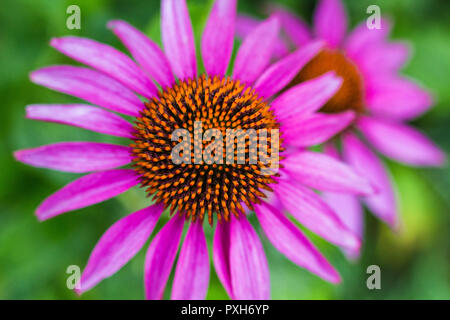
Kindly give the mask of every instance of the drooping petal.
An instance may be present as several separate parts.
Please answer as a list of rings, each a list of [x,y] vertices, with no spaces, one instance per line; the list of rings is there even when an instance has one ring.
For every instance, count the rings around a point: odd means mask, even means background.
[[[181,80],[194,79],[197,74],[197,67],[195,46],[192,26],[185,0],[162,0],[161,5],[161,31],[164,48],[167,57],[176,76]]]
[[[254,86],[255,89],[258,94],[263,97],[268,98],[277,93],[293,80],[305,64],[307,64],[320,50],[324,44],[322,41],[316,41],[304,46],[293,53],[280,60],[271,66],[259,77]]]
[[[343,140],[343,145],[344,159],[360,173],[366,176],[377,189],[377,194],[364,198],[364,199],[369,208],[381,219],[393,227],[397,222],[397,211],[394,191],[387,172],[383,165],[376,155],[354,135],[350,133],[345,133]]]
[[[172,268],[179,245],[184,225],[184,217],[177,214],[172,217],[153,239],[146,254],[145,267],[145,274],[144,278],[146,295],[146,299],[153,300],[161,299],[164,292],[165,286]]]
[[[357,196],[349,194],[344,193],[328,192],[322,192],[322,198],[328,205],[339,217],[345,226],[361,239],[363,238],[363,212],[362,207],[359,200]],[[360,247],[352,250],[345,248],[343,250],[349,258],[354,259],[358,258],[360,254]]]
[[[275,247],[289,259],[301,267],[303,267],[322,278],[333,283],[340,283],[340,277],[337,272],[320,253],[301,231],[298,227],[297,227],[285,216],[280,212],[271,206],[263,202],[262,204],[255,207],[255,211],[259,221],[266,235]]]
[[[71,95],[111,110],[132,116],[139,116],[139,110],[143,109],[143,104],[139,99],[132,91],[113,79],[96,71],[85,68],[65,65],[63,66],[53,66],[42,68],[31,73],[30,77],[32,82],[66,94]]]
[[[76,290],[78,294],[80,294],[87,291],[104,279],[109,277],[114,274],[124,266],[143,246],[152,232],[155,225],[163,210],[163,206],[159,205],[153,205],[129,215],[121,219],[114,224],[105,232],[96,245],[90,256],[86,267],[84,270],[79,283],[81,288]]]
[[[75,180],[45,199],[36,210],[36,214],[39,220],[45,220],[60,214],[89,206],[94,204],[99,203],[114,197],[126,191],[140,182],[134,170],[128,169],[115,169],[117,170],[102,171],[89,174]]]
[[[244,215],[240,216],[238,219],[231,214],[230,229],[230,257],[231,279],[233,295],[233,299],[244,300],[265,300],[270,298],[270,276],[266,257],[260,240],[257,234]]]
[[[311,39],[311,33],[308,26],[301,18],[287,10],[278,6],[273,13],[279,20],[281,24],[283,30],[291,41],[298,47],[300,47],[308,43]]]
[[[229,223],[219,223],[217,224],[213,242],[213,259],[215,270],[219,279],[229,296],[229,297],[233,299],[232,286],[231,281],[230,258],[230,230]]]
[[[433,100],[430,94],[412,81],[404,78],[388,76],[379,76],[371,77],[371,81],[367,82],[367,94],[366,101],[369,111],[373,114],[382,117],[398,120],[410,120],[419,116],[429,109],[433,105]]]
[[[72,36],[58,38],[53,38],[50,44],[56,49],[66,55],[82,63],[92,67],[104,73],[117,80],[129,88],[149,99],[157,94],[157,88],[149,78],[137,66],[128,56],[108,45],[100,43],[90,39]]]
[[[93,106],[80,104],[62,105],[64,104],[37,104],[35,105],[30,105],[26,107],[26,117],[30,119],[39,120],[50,122],[54,122],[74,126],[93,131],[110,135],[128,138],[133,138],[132,132],[134,131],[132,124],[115,114]]]
[[[333,48],[338,47],[341,43],[345,35],[347,28],[347,18],[344,6],[343,5],[340,0],[321,0],[316,9],[314,17],[314,24],[316,36],[327,41],[328,45]]]
[[[126,22],[119,20],[116,20],[108,22],[108,26],[116,35],[130,52],[133,57],[152,78],[164,88],[171,86],[176,82],[169,63],[164,53],[154,41],[153,41],[143,33]]]
[[[360,51],[358,55],[353,58],[363,73],[376,74],[383,72],[387,73],[396,72],[405,65],[409,56],[410,48],[406,43],[397,42],[395,43],[386,43],[383,42],[379,43],[375,43],[371,45],[367,45],[365,49]]]
[[[319,190],[328,191],[333,191],[358,194],[369,194],[373,193],[373,189],[368,180],[364,177],[359,175],[349,166],[327,155],[320,153],[308,151],[300,151],[288,155],[283,161],[284,170],[288,171],[291,177],[308,186]]]
[[[104,143],[88,142],[62,142],[29,149],[20,150],[13,153],[17,160],[32,166],[46,168],[68,172],[81,173],[93,171],[106,170],[111,169],[125,165],[131,162],[132,158],[130,147]]]
[[[272,56],[275,41],[277,38],[279,30],[279,23],[278,19],[271,17],[261,23],[253,30],[245,38],[237,53],[234,65],[233,74],[233,78],[239,80],[243,83],[250,85],[258,78],[268,65]]]
[[[236,18],[236,38],[244,39],[263,21],[253,17],[241,14],[238,14]],[[273,58],[277,60],[282,58],[289,53],[289,49],[288,45],[285,40],[278,36],[273,44]]]
[[[203,61],[207,74],[212,77],[214,76],[218,76],[222,77],[226,73],[232,52],[235,32],[236,8],[236,0],[217,0],[214,4],[203,33],[201,46]]]
[[[389,21],[384,18],[380,18],[380,29],[369,29],[365,20],[357,26],[349,35],[345,42],[344,47],[345,51],[350,57],[355,58],[367,47],[375,43],[379,43],[385,40],[391,29],[391,25]]]
[[[370,117],[361,117],[358,122],[358,127],[364,134],[372,145],[383,154],[393,159],[410,165],[419,166],[439,166],[443,164],[445,160],[445,155],[437,146],[420,132],[407,125],[385,120],[377,119]]]
[[[205,300],[208,288],[210,268],[209,263],[208,249],[203,229],[202,221],[192,222],[189,228],[183,243],[178,260],[172,287],[172,293],[171,298],[174,300]]]
[[[342,83],[342,78],[337,77],[335,73],[332,71],[311,80],[299,84],[288,90],[279,96],[271,103],[278,120],[286,126],[294,119],[305,117],[319,110],[339,89]]]
[[[284,208],[302,224],[315,233],[327,240],[337,245],[345,247],[353,250],[360,246],[360,241],[342,222],[336,214],[326,204],[317,194],[295,182],[282,178],[274,188],[275,192],[281,201]]]
[[[283,134],[286,144],[302,147],[306,147],[323,143],[325,142],[351,124],[355,118],[354,112],[350,111],[345,111],[345,112],[333,114],[325,114],[319,113],[313,114],[306,118],[297,120],[296,126],[293,125],[294,121],[290,122],[287,130],[282,125]]]

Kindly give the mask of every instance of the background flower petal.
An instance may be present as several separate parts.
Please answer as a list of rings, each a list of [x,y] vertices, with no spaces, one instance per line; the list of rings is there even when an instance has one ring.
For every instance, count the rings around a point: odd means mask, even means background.
[[[314,14],[314,27],[316,36],[317,36],[327,41],[328,45],[333,48],[338,47],[341,43],[345,35],[347,28],[347,18],[344,6],[340,0],[320,0]]]

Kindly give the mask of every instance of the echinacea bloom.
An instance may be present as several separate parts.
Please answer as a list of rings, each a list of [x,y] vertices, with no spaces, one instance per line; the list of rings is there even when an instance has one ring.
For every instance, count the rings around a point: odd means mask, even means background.
[[[107,25],[119,37],[134,59],[111,47],[88,39],[73,37],[54,38],[50,44],[59,51],[91,68],[75,66],[49,66],[31,73],[32,82],[84,100],[92,104],[54,105],[33,105],[26,107],[27,118],[60,123],[132,140],[128,146],[91,142],[63,142],[15,152],[16,159],[30,165],[69,172],[90,173],[70,183],[44,200],[35,212],[41,221],[112,198],[139,184],[156,203],[122,218],[107,230],[96,245],[81,276],[79,293],[83,293],[119,270],[143,247],[164,209],[168,208],[173,215],[167,223],[153,238],[146,254],[145,269],[145,290],[147,299],[161,299],[180,244],[184,225],[189,224],[178,258],[171,294],[172,299],[204,299],[208,289],[210,265],[203,226],[205,216],[212,227],[217,217],[213,248],[213,260],[217,274],[229,296],[235,299],[268,299],[270,295],[269,269],[261,242],[245,215],[253,208],[266,235],[276,248],[294,262],[332,283],[340,282],[340,276],[282,210],[286,210],[303,225],[334,244],[357,250],[360,241],[320,197],[307,187],[352,194],[367,194],[373,191],[367,179],[360,177],[348,166],[326,155],[289,147],[293,145],[303,148],[326,141],[353,120],[353,113],[323,115],[315,113],[339,90],[342,80],[332,72],[298,85],[273,99],[321,49],[322,42],[313,42],[274,64],[269,65],[280,24],[275,17],[265,21],[247,36],[238,50],[231,78],[226,76],[233,45],[236,1],[216,0],[202,36],[201,51],[206,74],[197,75],[197,62],[192,28],[185,0],[162,0],[161,25],[164,52],[142,33],[123,21],[112,21]],[[280,173],[262,174],[263,163],[207,163],[200,158],[200,162],[174,164],[171,151],[177,143],[171,136],[175,129],[188,129],[191,136],[196,121],[201,121],[205,128],[217,129],[222,132],[229,128],[280,129],[283,137],[270,151],[277,149],[283,154]],[[134,117],[134,125],[125,120],[116,113]],[[129,168],[116,168],[131,164]],[[262,200],[268,195],[270,202]],[[194,151],[193,160],[199,155]]]
[[[441,166],[445,160],[445,155],[439,148],[419,131],[404,123],[420,116],[430,108],[432,101],[431,95],[412,80],[400,75],[399,71],[408,58],[408,47],[405,43],[388,41],[389,23],[386,19],[381,19],[380,28],[369,28],[365,20],[347,35],[347,19],[345,9],[340,0],[320,0],[315,12],[312,31],[299,17],[280,7],[271,7],[272,14],[281,21],[285,48],[289,45],[304,47],[313,41],[322,40],[326,42],[326,46],[299,72],[287,88],[297,85],[331,71],[342,77],[343,83],[339,90],[319,111],[328,114],[353,110],[357,116],[351,126],[340,135],[341,151],[335,144],[336,140],[331,141],[325,145],[325,152],[348,163],[358,172],[368,178],[377,191],[372,195],[363,197],[333,192],[324,192],[323,197],[350,229],[361,237],[363,232],[363,214],[360,200],[379,218],[395,228],[399,222],[394,191],[388,172],[376,152],[394,160],[413,166]],[[243,15],[238,22],[238,34],[244,35],[259,21]],[[347,251],[350,256],[356,257],[360,251]],[[283,55],[284,49],[278,49],[278,57]]]

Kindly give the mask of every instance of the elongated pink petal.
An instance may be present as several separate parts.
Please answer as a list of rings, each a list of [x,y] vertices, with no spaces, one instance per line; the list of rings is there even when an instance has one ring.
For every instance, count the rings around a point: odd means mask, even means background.
[[[316,78],[297,85],[282,94],[274,100],[271,104],[277,116],[277,118],[285,127],[292,123],[296,126],[296,119],[305,117],[319,110],[339,89],[342,83],[342,78],[338,77],[332,70]]]
[[[162,0],[161,5],[161,27],[162,39],[166,55],[176,76],[181,80],[194,79],[197,74],[197,67],[195,46],[192,26],[185,0]]]
[[[327,41],[328,45],[333,48],[338,47],[341,43],[345,35],[347,28],[347,18],[344,6],[343,5],[340,0],[321,0],[316,9],[314,17],[314,24],[316,36],[317,36]]]
[[[153,205],[131,214],[121,219],[115,223],[105,232],[96,245],[90,256],[86,267],[84,270],[79,283],[81,288],[76,290],[78,294],[80,294],[87,291],[104,279],[110,277],[123,267],[143,246],[152,232],[163,210],[163,206],[159,205]]]
[[[324,44],[322,41],[315,41],[301,48],[272,65],[259,77],[254,86],[254,87],[258,94],[265,98],[269,98],[278,92],[291,82],[301,69],[306,64],[320,51]]]
[[[134,170],[128,169],[115,169],[117,170],[104,171],[92,173],[79,178],[68,184],[44,200],[36,210],[36,214],[39,220],[45,220],[60,214],[89,206],[94,204],[99,203],[114,197],[126,191],[140,182]]]
[[[126,22],[119,20],[116,20],[108,22],[108,26],[116,35],[130,52],[133,57],[152,78],[164,88],[172,86],[175,82],[175,79],[168,61],[164,53],[154,41],[153,41],[143,33]]]
[[[62,142],[29,149],[20,150],[13,153],[17,160],[35,167],[40,167],[69,172],[81,173],[95,171],[111,169],[125,165],[131,162],[132,158],[130,147],[111,144],[91,142]]]
[[[367,117],[361,117],[358,122],[358,127],[364,134],[372,145],[386,156],[401,162],[416,166],[441,166],[445,161],[445,155],[434,143],[417,130],[409,126],[395,122]]]
[[[345,247],[353,250],[360,246],[360,241],[342,222],[339,218],[316,193],[296,183],[285,178],[283,178],[274,188],[277,195],[281,201],[285,209],[303,225],[315,233],[327,240],[337,245]]]
[[[224,222],[217,224],[213,242],[213,259],[215,270],[219,279],[229,296],[229,297],[233,299],[232,287],[231,282],[230,259],[230,230],[229,223]]]
[[[214,4],[203,33],[201,47],[203,61],[207,74],[212,77],[217,76],[223,77],[226,73],[232,52],[234,39],[236,14],[236,0],[216,0]]]
[[[184,217],[180,216],[177,214],[171,218],[169,222],[162,228],[152,241],[146,254],[145,267],[145,283],[146,299],[153,300],[161,299],[163,295],[166,283],[172,268],[179,245],[184,225]]]
[[[344,159],[358,171],[361,174],[365,175],[377,189],[377,194],[364,198],[364,199],[369,208],[381,219],[393,227],[397,222],[397,211],[394,191],[387,172],[382,163],[372,151],[367,147],[354,135],[350,133],[345,133],[343,140]]]
[[[385,40],[391,29],[391,25],[389,21],[382,17],[380,25],[380,29],[369,29],[365,20],[357,26],[349,35],[345,42],[344,47],[346,52],[349,56],[354,58],[356,57],[369,46],[375,43],[379,43]]]
[[[171,298],[175,300],[205,300],[209,283],[210,264],[209,263],[208,249],[202,223],[201,221],[197,222],[191,223],[183,243],[178,260],[172,287],[172,294]]]
[[[238,14],[236,18],[236,27],[235,29],[236,37],[240,39],[244,39],[263,21],[254,17],[241,14]],[[277,37],[273,45],[273,58],[277,60],[282,58],[288,54],[290,49],[289,49],[287,41],[281,37]]]
[[[157,88],[147,76],[137,66],[128,56],[108,45],[103,44],[90,39],[70,36],[59,38],[53,38],[51,41],[51,46],[66,55],[82,63],[92,67],[104,73],[117,80],[129,88],[149,99],[157,94]]]
[[[322,198],[328,205],[339,217],[345,226],[361,239],[363,238],[363,211],[358,197],[353,195],[344,193],[328,192],[322,193]],[[360,248],[353,250],[343,248],[346,255],[351,259],[355,259],[359,257],[360,253]]]
[[[283,30],[291,41],[298,47],[300,47],[306,44],[311,41],[311,33],[307,24],[299,17],[291,12],[280,7],[277,7],[274,12],[274,14],[279,20],[281,24]]]
[[[133,138],[132,132],[134,131],[132,124],[115,114],[93,106],[80,104],[62,105],[64,104],[45,104],[37,105],[30,105],[26,107],[26,117],[30,119],[39,120],[64,124],[78,127],[89,130],[114,136],[129,138]]]
[[[359,53],[356,58],[353,58],[363,73],[367,72],[370,74],[378,74],[381,72],[385,72],[389,73],[397,71],[405,65],[409,56],[410,48],[406,43],[386,43],[382,42],[380,43],[375,43],[371,45],[367,45],[366,48]]]
[[[50,66],[32,72],[30,76],[32,82],[66,94],[74,96],[92,103],[114,111],[133,116],[139,115],[139,110],[143,109],[143,104],[134,93],[118,82],[111,78],[96,71],[85,68],[72,66]]]
[[[237,53],[234,65],[233,78],[239,80],[243,83],[250,85],[258,78],[268,65],[270,61],[279,30],[279,23],[278,19],[271,17],[260,24],[250,32],[241,45]]]
[[[301,267],[303,267],[322,278],[333,283],[337,283],[341,280],[338,273],[320,253],[301,231],[298,227],[297,227],[285,216],[280,212],[271,206],[264,203],[255,208],[258,219],[266,235],[275,247],[289,259]]]
[[[430,94],[412,81],[404,78],[388,76],[382,76],[378,75],[377,77],[371,77],[371,81],[367,85],[367,93],[366,102],[371,113],[378,116],[398,120],[410,120],[419,116],[429,109],[433,105],[433,100]]]
[[[303,119],[298,119],[296,127],[292,125],[293,121],[289,124],[289,128],[285,130],[282,125],[284,139],[287,144],[304,147],[320,144],[325,142],[350,125],[355,118],[354,112],[350,111],[333,114],[327,114],[317,113]]]
[[[244,215],[238,219],[232,215],[230,223],[230,260],[232,287],[234,299],[243,300],[265,300],[270,298],[270,276],[266,257],[260,240],[257,234]]]
[[[326,191],[333,191],[358,194],[369,194],[373,193],[373,189],[368,180],[364,177],[359,175],[349,166],[327,155],[320,153],[308,151],[301,151],[289,155],[283,161],[284,170],[288,171],[290,176],[294,178],[303,184],[316,189]]]

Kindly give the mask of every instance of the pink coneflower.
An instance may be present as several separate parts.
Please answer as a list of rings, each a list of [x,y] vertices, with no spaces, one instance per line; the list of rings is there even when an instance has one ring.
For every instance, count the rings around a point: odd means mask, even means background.
[[[355,118],[352,111],[330,115],[316,113],[339,89],[342,81],[332,72],[296,86],[273,99],[322,48],[323,42],[313,42],[274,64],[269,66],[279,28],[279,21],[275,17],[263,22],[245,38],[238,51],[231,77],[225,77],[233,47],[236,1],[220,0],[215,2],[203,33],[201,51],[206,74],[197,76],[197,62],[192,28],[185,0],[163,0],[161,16],[164,52],[142,33],[123,21],[112,21],[107,25],[122,41],[136,62],[110,46],[76,36],[53,39],[50,44],[59,51],[92,68],[69,66],[51,66],[33,72],[30,77],[33,82],[82,99],[94,105],[33,105],[27,107],[27,118],[71,125],[98,132],[131,139],[129,146],[89,142],[64,142],[16,152],[15,157],[20,161],[34,166],[79,173],[92,172],[70,183],[43,201],[36,211],[39,221],[110,199],[139,184],[154,198],[155,204],[124,217],[107,230],[95,247],[81,277],[79,293],[83,293],[119,270],[144,246],[164,209],[168,207],[173,216],[152,240],[147,252],[145,264],[145,290],[147,299],[161,299],[176,257],[185,223],[189,226],[178,257],[171,297],[175,299],[204,299],[208,289],[210,265],[202,221],[206,216],[212,227],[217,216],[213,248],[213,260],[217,274],[229,296],[235,299],[266,299],[270,297],[269,269],[259,237],[245,216],[253,208],[264,231],[276,248],[294,262],[332,283],[340,282],[340,276],[293,222],[282,212],[283,207],[303,225],[333,243],[355,251],[359,246],[359,240],[309,186],[317,189],[356,194],[367,194],[373,191],[371,185],[348,166],[329,156],[292,147],[306,147],[326,141]],[[269,151],[280,150],[281,166],[296,169],[291,172],[281,169],[268,175],[262,173],[263,163],[251,164],[247,158],[243,164],[174,163],[170,152],[177,142],[170,139],[174,129],[187,128],[192,136],[195,121],[202,121],[205,127],[224,131],[229,128],[280,129],[283,136]],[[110,111],[134,117],[134,125]],[[132,164],[131,168],[115,168]],[[187,160],[198,156],[195,152]]]
[[[280,19],[286,40],[284,48],[290,45],[302,47],[320,39],[326,42],[326,46],[298,73],[288,88],[331,71],[342,77],[343,83],[339,90],[319,111],[328,114],[352,110],[357,114],[355,121],[340,137],[341,153],[336,147],[334,141],[327,144],[325,150],[330,155],[341,158],[370,180],[376,189],[376,194],[360,198],[354,195],[327,192],[323,195],[328,204],[337,212],[344,223],[358,235],[362,237],[362,208],[360,204],[361,199],[375,215],[392,226],[398,226],[398,216],[394,192],[389,176],[384,166],[373,149],[394,160],[413,166],[441,166],[445,159],[444,153],[419,131],[404,123],[421,115],[432,105],[432,99],[429,93],[422,89],[413,81],[397,74],[408,58],[408,46],[402,42],[388,42],[389,22],[382,18],[380,29],[369,29],[365,21],[347,35],[347,19],[345,10],[340,0],[321,0],[314,14],[314,26],[312,30],[299,18],[283,8],[275,7],[271,10],[274,16]],[[243,35],[259,23],[254,18],[244,16],[239,18],[237,34]],[[284,55],[283,45],[278,42],[277,57]],[[355,257],[359,252],[348,252]]]

